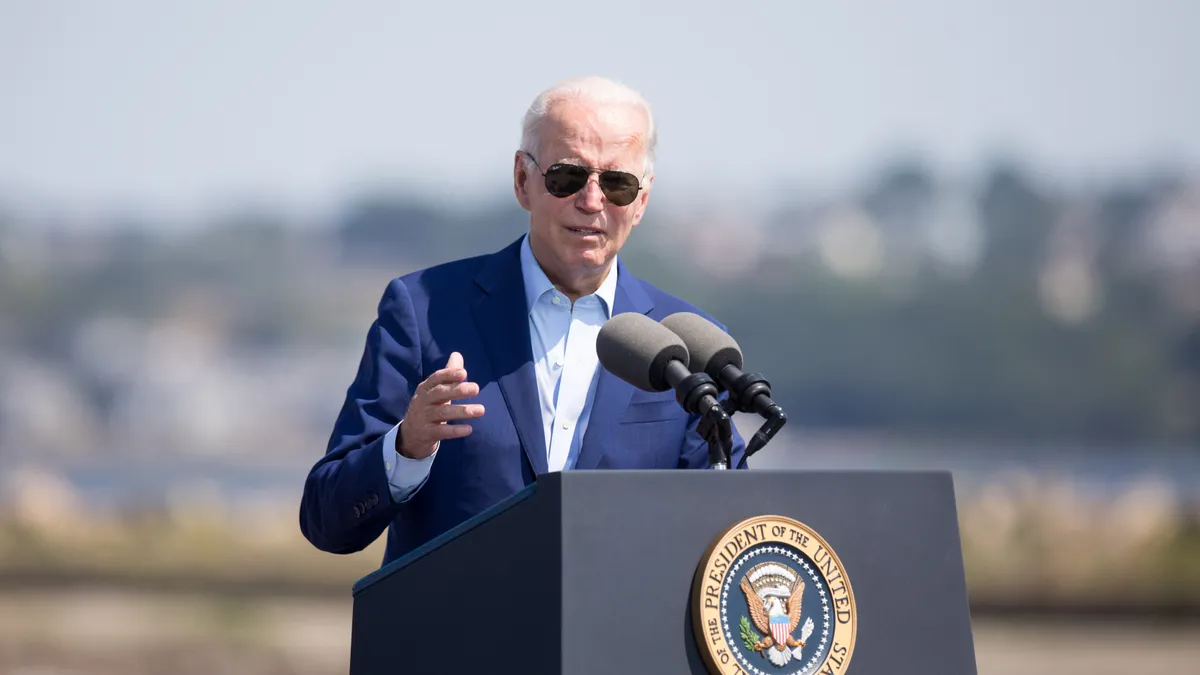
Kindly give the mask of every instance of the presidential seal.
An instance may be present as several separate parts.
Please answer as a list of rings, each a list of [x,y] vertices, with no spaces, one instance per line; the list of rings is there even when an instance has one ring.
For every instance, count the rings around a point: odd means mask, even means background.
[[[693,587],[692,610],[694,637],[710,671],[716,675],[831,675],[844,672],[852,656],[857,626],[857,613],[851,584],[837,555],[821,536],[800,522],[788,518],[768,515],[752,518],[733,525],[714,540],[698,566]]]

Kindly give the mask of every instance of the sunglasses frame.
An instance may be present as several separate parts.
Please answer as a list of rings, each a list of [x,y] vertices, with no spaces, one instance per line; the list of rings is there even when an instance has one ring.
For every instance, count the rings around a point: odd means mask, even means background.
[[[567,167],[586,171],[588,176],[592,174],[597,174],[601,177],[605,174],[617,174],[623,176],[630,176],[634,178],[636,189],[628,203],[622,204],[615,202],[601,182],[600,188],[607,200],[617,206],[627,206],[635,201],[637,197],[645,188],[642,182],[645,176],[640,179],[635,175],[624,171],[599,169],[580,165],[560,162],[553,164],[544,172],[538,162],[528,151],[520,151],[530,160],[541,175],[546,183],[547,192],[557,198],[564,199],[574,195],[586,187],[587,180],[577,189],[571,193],[559,196],[550,191],[548,172],[553,170],[557,167]]]

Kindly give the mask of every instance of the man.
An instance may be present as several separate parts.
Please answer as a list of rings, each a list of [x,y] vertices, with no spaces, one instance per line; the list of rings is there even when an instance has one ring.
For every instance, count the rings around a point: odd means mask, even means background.
[[[699,419],[684,412],[670,393],[650,393],[635,389],[599,367],[594,343],[601,325],[616,312],[640,312],[657,320],[675,312],[700,310],[632,276],[617,255],[646,210],[654,178],[653,162],[656,134],[651,109],[640,96],[619,84],[595,77],[564,82],[539,95],[526,115],[521,147],[513,162],[516,200],[530,213],[529,233],[499,252],[440,265],[393,280],[382,297],[355,380],[349,388],[325,455],[312,469],[305,484],[300,513],[301,530],[316,548],[340,554],[361,551],[389,529],[385,565],[533,482],[538,474],[561,470],[707,468],[707,446],[695,430]],[[736,435],[733,465],[738,466],[746,448]]]

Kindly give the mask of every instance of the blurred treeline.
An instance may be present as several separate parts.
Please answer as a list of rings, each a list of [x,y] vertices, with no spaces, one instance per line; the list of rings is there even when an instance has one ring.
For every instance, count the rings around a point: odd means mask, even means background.
[[[697,303],[728,325],[746,353],[747,367],[767,373],[794,426],[864,430],[917,438],[1048,440],[1100,444],[1192,445],[1200,440],[1200,179],[1170,172],[1064,186],[1013,163],[994,163],[972,180],[945,180],[916,161],[897,161],[843,194],[781,189],[774,205],[687,212],[652,207],[622,254],[631,269],[653,283]],[[195,334],[217,333],[229,358],[276,358],[303,345],[340,354],[318,399],[305,404],[314,429],[328,428],[331,408],[347,385],[376,302],[388,279],[418,267],[494,250],[514,240],[527,226],[526,214],[504,195],[490,203],[467,203],[448,192],[425,196],[399,192],[363,195],[327,218],[291,217],[270,209],[240,210],[186,227],[112,213],[82,219],[45,210],[6,210],[0,194],[0,334],[7,364],[20,360],[54,364],[98,427],[110,431],[128,383],[121,349],[145,352],[147,338],[134,327],[170,318]],[[11,424],[38,406],[8,402],[1,409]],[[5,443],[25,445],[34,429]],[[317,446],[297,450],[314,459]],[[9,377],[9,393],[21,382]]]

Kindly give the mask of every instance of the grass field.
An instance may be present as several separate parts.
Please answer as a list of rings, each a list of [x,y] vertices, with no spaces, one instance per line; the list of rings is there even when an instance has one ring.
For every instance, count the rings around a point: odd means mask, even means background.
[[[350,599],[257,598],[250,600],[205,596],[75,589],[67,592],[0,592],[0,675],[161,675],[344,675],[348,668]],[[1147,671],[1162,675],[1195,673],[1200,660],[1200,624],[1133,621],[1078,622],[1031,619],[1007,620],[976,618],[974,628],[979,675],[1110,675]]]

